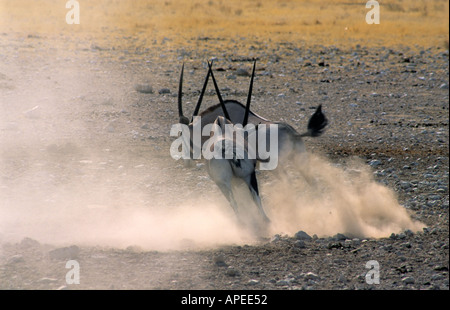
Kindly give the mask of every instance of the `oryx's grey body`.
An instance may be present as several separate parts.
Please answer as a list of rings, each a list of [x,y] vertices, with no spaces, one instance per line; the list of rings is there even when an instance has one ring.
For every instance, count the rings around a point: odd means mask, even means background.
[[[290,156],[306,151],[302,137],[309,136],[314,136],[313,130],[309,129],[304,134],[299,134],[293,127],[286,123],[282,122],[274,122],[262,117],[250,110],[247,123],[256,125],[257,130],[259,125],[263,124],[267,125],[276,124],[277,126],[278,155],[279,163],[283,164]],[[233,124],[242,124],[246,107],[238,101],[232,100],[226,100],[224,103]],[[218,116],[224,116],[223,110],[220,103],[210,107],[199,114],[202,128],[206,125],[214,123]],[[269,127],[267,126],[265,130],[266,134],[267,148],[270,148],[270,136]],[[206,136],[201,139],[202,145],[210,137]],[[190,126],[191,132],[193,124],[191,122]],[[258,153],[257,156],[259,158]]]

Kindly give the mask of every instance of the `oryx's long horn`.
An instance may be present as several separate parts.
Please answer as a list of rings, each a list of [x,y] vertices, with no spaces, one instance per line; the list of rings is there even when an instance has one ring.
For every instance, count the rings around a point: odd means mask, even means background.
[[[178,97],[178,101],[179,119],[179,123],[186,124],[186,125],[189,124],[189,119],[183,115],[182,106],[182,95],[183,81],[184,67],[184,63],[183,63],[181,72],[179,86]]]
[[[250,109],[250,105],[252,93],[253,83],[255,73],[256,61],[256,59],[254,62],[251,79],[250,83],[249,92],[248,94],[246,108],[244,116],[243,124],[242,124],[244,128],[247,125],[248,121],[249,113]]]
[[[182,89],[183,81],[184,67],[184,63],[183,63],[181,72],[180,77],[179,85],[178,98],[178,106],[179,116],[180,118],[183,117],[182,104]]]
[[[203,97],[206,90],[207,85],[208,83],[209,77],[211,73],[211,67],[209,67],[208,71],[203,87],[199,98],[193,114],[192,118],[191,122],[192,121],[194,117],[198,115],[198,114]]]
[[[212,70],[211,64],[208,60],[208,64],[210,71],[211,77],[212,77],[215,89],[224,113],[225,118],[231,121],[231,120],[227,111],[223,100],[218,87]]]

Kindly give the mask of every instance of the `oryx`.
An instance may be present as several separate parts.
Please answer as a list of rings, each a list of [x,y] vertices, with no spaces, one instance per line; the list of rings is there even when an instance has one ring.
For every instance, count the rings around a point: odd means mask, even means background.
[[[319,106],[309,120],[306,133],[299,134],[292,126],[282,122],[273,122],[258,115],[250,110],[251,95],[256,63],[254,63],[249,92],[246,106],[235,100],[223,100],[216,82],[210,62],[208,62],[209,69],[198,101],[191,119],[184,116],[182,108],[182,92],[184,63],[182,67],[179,85],[178,100],[179,122],[188,126],[190,132],[189,141],[185,141],[189,146],[192,156],[192,148],[196,146],[201,149],[203,144],[212,137],[202,135],[200,141],[194,142],[192,138],[193,128],[200,122],[201,129],[208,125],[213,125],[222,129],[227,125],[240,124],[244,127],[248,124],[254,125],[255,131],[250,134],[266,135],[265,141],[269,144],[264,146],[269,149],[275,146],[277,161],[286,162],[293,154],[304,153],[305,149],[302,137],[316,137],[321,135],[328,121]],[[245,158],[216,158],[208,159],[207,167],[210,178],[214,180],[230,203],[236,213],[238,213],[237,204],[231,188],[231,178],[236,177],[242,179],[247,185],[264,221],[270,222],[262,207],[257,184],[255,169],[257,162],[263,162],[268,160],[260,156],[259,145],[256,145],[255,158],[248,158],[248,150],[245,146]],[[199,114],[200,107],[210,75],[213,81],[219,103],[205,110]],[[229,142],[233,145],[232,152],[236,151],[235,141],[219,135],[214,142]],[[270,146],[270,136],[273,132],[270,125],[276,125],[276,145]]]

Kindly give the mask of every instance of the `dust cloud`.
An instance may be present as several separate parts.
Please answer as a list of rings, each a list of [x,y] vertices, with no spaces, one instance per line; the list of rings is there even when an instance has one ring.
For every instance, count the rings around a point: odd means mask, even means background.
[[[2,210],[1,219],[1,236],[4,242],[17,242],[26,237],[30,237],[44,243],[56,245],[66,245],[73,244],[89,246],[101,246],[121,248],[131,247],[146,250],[159,250],[196,249],[243,242],[243,237],[230,218],[216,206],[204,203],[188,204],[171,208],[163,208],[159,209],[133,205],[121,205],[117,207],[109,205],[100,205],[77,203],[75,197],[81,193],[74,193],[66,197],[69,201],[65,204],[46,206],[39,203],[35,203],[27,205],[21,204],[13,210]]]
[[[304,231],[311,235],[315,234],[319,237],[332,236],[340,232],[349,237],[371,237],[376,238],[387,237],[393,233],[398,233],[408,229],[415,232],[422,229],[425,225],[412,219],[405,208],[399,204],[395,192],[384,185],[375,181],[370,168],[357,158],[352,159],[344,164],[333,164],[328,160],[317,155],[310,154],[306,156],[298,156],[295,165],[291,165],[285,172],[278,177],[277,181],[265,186],[265,194],[267,198],[274,224],[274,230],[292,234],[300,230]]]
[[[182,191],[174,195],[172,188],[152,186],[144,189],[136,185],[142,177],[142,171],[137,172],[135,167],[122,168],[102,162],[106,155],[91,152],[86,158],[86,152],[73,163],[58,171],[58,167],[30,154],[17,160],[16,165],[27,168],[11,182],[1,184],[0,242],[17,242],[26,237],[54,245],[70,245],[107,246],[125,248],[130,246],[148,250],[171,250],[209,248],[229,244],[247,244],[256,241],[251,230],[238,225],[230,208],[219,192],[215,203],[203,198],[186,200],[177,203],[173,196],[182,195]],[[374,181],[368,168],[356,159],[343,166],[337,166],[317,156],[309,155],[309,165],[290,165],[297,168],[282,176],[271,178],[272,182],[263,184],[261,190],[266,210],[273,223],[269,234],[284,233],[291,235],[300,230],[323,237],[343,233],[350,237],[385,237],[409,229],[416,231],[425,226],[411,219],[405,208],[398,203],[394,192],[385,186]],[[170,177],[161,172],[146,172],[147,183]],[[74,153],[74,146],[65,145],[63,149]],[[96,168],[96,163],[105,166],[100,170]],[[256,206],[246,205],[250,209]]]

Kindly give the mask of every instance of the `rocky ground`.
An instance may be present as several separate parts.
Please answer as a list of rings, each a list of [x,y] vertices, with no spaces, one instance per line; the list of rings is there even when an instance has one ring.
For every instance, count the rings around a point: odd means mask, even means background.
[[[154,43],[151,48],[143,48],[130,37],[122,37],[129,43],[126,48],[106,42],[74,41],[69,37],[43,37],[33,34],[3,33],[0,48],[0,97],[2,108],[0,132],[2,138],[1,163],[2,229],[0,233],[0,289],[252,289],[449,289],[448,175],[449,107],[448,50],[444,48],[390,47],[370,48],[358,45],[347,48],[328,46],[303,47],[292,42],[270,44],[258,39],[226,42],[213,38],[196,38],[197,47],[173,48],[169,39]],[[247,75],[253,58],[258,58],[257,77],[255,81],[253,111],[271,119],[288,122],[301,132],[317,104],[322,104],[331,124],[322,137],[305,141],[308,150],[338,164],[357,156],[372,170],[376,181],[395,191],[399,201],[414,219],[424,223],[425,229],[396,231],[379,238],[346,235],[344,230],[331,235],[314,234],[299,226],[297,234],[280,231],[261,241],[233,242],[202,248],[187,238],[185,246],[174,250],[151,249],[131,239],[117,247],[114,238],[121,238],[119,229],[108,238],[96,239],[103,226],[81,239],[64,235],[64,227],[58,229],[47,211],[76,231],[76,226],[64,215],[72,208],[71,201],[91,206],[76,217],[93,217],[93,227],[98,219],[94,210],[110,205],[118,215],[122,204],[136,204],[146,208],[160,208],[194,200],[223,199],[201,164],[189,170],[168,155],[173,138],[169,137],[170,126],[177,121],[176,95],[181,62],[186,62],[184,94],[187,112],[192,110],[206,71],[205,60],[213,58],[224,97],[245,100],[249,79]],[[67,284],[67,260],[76,260],[80,265],[80,284]],[[367,284],[367,261],[379,262],[380,284]],[[211,86],[205,98],[205,106],[217,102]],[[273,181],[270,174],[260,173],[262,187]],[[228,230],[223,229],[219,232],[226,241]],[[48,234],[40,233],[51,225]]]

